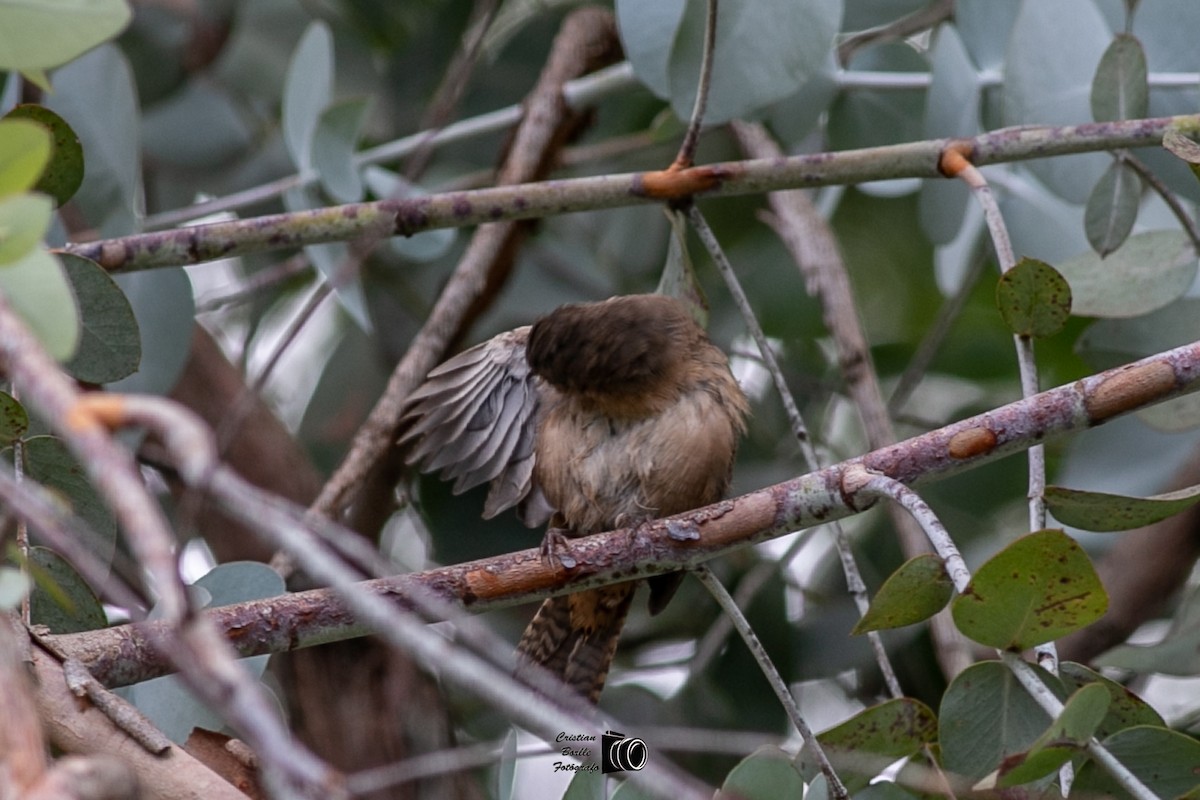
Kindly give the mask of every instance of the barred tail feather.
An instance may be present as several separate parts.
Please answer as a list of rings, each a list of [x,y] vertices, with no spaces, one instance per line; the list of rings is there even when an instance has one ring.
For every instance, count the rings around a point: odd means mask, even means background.
[[[566,596],[550,598],[544,602],[526,629],[517,649],[519,658],[518,675],[526,663],[539,664],[592,703],[597,703],[614,656],[621,631],[630,606],[635,588],[633,584],[621,584]]]

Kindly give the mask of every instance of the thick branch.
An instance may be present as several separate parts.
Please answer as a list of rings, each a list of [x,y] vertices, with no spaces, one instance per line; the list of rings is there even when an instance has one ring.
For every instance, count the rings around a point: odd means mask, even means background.
[[[64,251],[90,258],[108,270],[134,270],[195,263],[249,253],[367,237],[409,236],[422,231],[633,205],[689,197],[718,197],[754,194],[779,190],[906,177],[940,178],[939,160],[949,146],[966,153],[977,166],[1112,149],[1159,146],[1164,132],[1173,125],[1200,126],[1200,115],[1083,124],[1075,126],[1027,126],[1003,129],[964,139],[940,139],[857,150],[713,164],[672,171],[610,175],[518,185],[353,204],[204,225],[67,246]]]
[[[852,505],[842,483],[847,470],[865,468],[910,485],[952,475],[1014,453],[1048,439],[1097,426],[1124,413],[1200,388],[1200,341],[1063,386],[827,468],[685,514],[626,529],[585,537],[571,544],[577,567],[548,566],[536,549],[365,583],[365,587],[400,603],[412,589],[476,612],[696,565],[733,550],[865,510]],[[317,590],[207,611],[243,656],[272,652],[367,634],[368,630],[351,616],[331,590]],[[140,681],[167,672],[167,664],[149,645],[158,622],[50,637],[65,654],[83,661],[106,686]]]

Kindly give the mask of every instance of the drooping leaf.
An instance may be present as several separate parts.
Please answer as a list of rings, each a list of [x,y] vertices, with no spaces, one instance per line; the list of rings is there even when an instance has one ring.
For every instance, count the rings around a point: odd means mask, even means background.
[[[708,313],[708,303],[695,272],[695,268],[687,248],[687,224],[681,211],[666,211],[672,229],[666,261],[657,289],[658,293],[677,298],[685,303],[695,321],[702,327],[707,327]]]
[[[997,553],[976,571],[967,589],[950,606],[957,627],[970,639],[998,649],[1021,650],[1054,640],[1097,620],[1107,610],[1107,595],[1089,559],[1076,542],[1060,530],[1047,529],[1024,536]]]
[[[86,171],[72,201],[87,222],[103,237],[126,235],[135,232],[143,211],[140,139],[140,111],[135,80],[130,64],[121,50],[113,44],[105,44],[55,71],[55,92],[47,96],[44,104],[70,123],[79,140],[86,159]]]
[[[305,246],[305,253],[324,278],[332,285],[338,302],[362,330],[370,331],[372,327],[363,292],[362,281],[357,269],[346,273],[345,266],[351,255],[349,246],[341,241]],[[311,188],[299,187],[285,193],[284,202],[290,212],[324,207],[324,202]]]
[[[108,385],[111,391],[166,394],[173,388],[185,364],[194,332],[195,305],[190,281],[182,268],[166,268],[113,275],[114,280],[130,304],[137,322],[141,356],[136,372]]]
[[[722,66],[714,68],[705,123],[714,124],[745,116],[797,91],[809,77],[819,72],[827,59],[841,16],[842,0],[821,0],[797,4],[786,0],[730,0],[720,5],[714,63]],[[704,35],[705,4],[673,0],[651,3],[621,0],[615,5],[620,35],[636,74],[654,93],[669,100],[679,118],[689,119],[696,94]],[[759,55],[752,59],[739,57],[750,48]]]
[[[1097,67],[1091,90],[1091,106],[1093,117],[1096,121],[1108,121],[1141,118],[1147,116],[1149,89],[1147,78],[1148,71],[1145,53],[1138,39],[1130,34],[1118,33],[1103,54]]]
[[[282,114],[283,137],[292,161],[299,170],[304,171],[312,167],[312,144],[321,115],[332,100],[334,70],[332,34],[324,21],[314,20],[308,27],[292,55],[283,89]]]
[[[16,439],[24,436],[28,429],[29,423],[29,418],[24,406],[11,395],[6,392],[0,391],[0,446],[6,446]]]
[[[221,718],[211,709],[197,700],[176,676],[166,676],[134,685],[126,690],[127,698],[152,720],[169,738],[178,743],[185,740],[194,727],[202,727],[212,730],[222,728]],[[284,592],[284,585],[278,574],[267,565],[255,562],[231,562],[219,565],[189,587],[205,599],[201,606],[214,607],[277,596]],[[255,656],[241,660],[241,664],[256,677],[262,676],[269,656]]]
[[[1043,338],[1053,335],[1062,329],[1070,315],[1072,307],[1072,291],[1066,280],[1052,266],[1036,259],[1024,258],[1001,276],[996,287],[996,302],[1002,318],[1010,330],[1017,335]]]
[[[115,37],[127,26],[131,17],[131,10],[126,0],[40,0],[33,2],[18,0],[0,0],[0,70],[41,70],[61,65],[103,42]]]
[[[1107,712],[1110,700],[1108,690],[1099,684],[1090,684],[1079,689],[1068,699],[1061,714],[1027,751],[1006,758],[998,771],[996,787],[1007,788],[1031,782],[1054,773],[1082,749],[1097,730]]]
[[[803,794],[805,781],[787,753],[778,747],[763,746],[742,760],[730,771],[722,785],[721,792],[748,800],[767,800],[771,798],[798,797]]]
[[[1179,130],[1170,127],[1165,133],[1163,139],[1163,147],[1171,153],[1186,163],[1199,180],[1200,178],[1200,145]]]
[[[1112,667],[1142,673],[1158,673],[1183,677],[1197,674],[1200,670],[1200,590],[1191,589],[1179,605],[1168,629],[1163,637],[1154,644],[1142,645],[1123,644],[1109,650],[1093,660],[1098,667]]]
[[[44,547],[32,547],[29,551],[29,560],[35,585],[30,597],[30,616],[33,623],[47,626],[54,634],[73,633],[104,628],[107,624],[107,618],[102,605],[92,589],[67,561],[54,551]]]
[[[1073,300],[1072,313],[1082,316],[1109,317],[1132,317],[1141,315],[1162,307],[1181,296],[1191,285],[1197,270],[1197,257],[1187,236],[1179,230],[1158,230],[1139,233],[1127,238],[1121,247],[1104,258],[1090,251],[1059,264],[1057,268],[1070,284]]]
[[[1092,0],[1058,0],[1052,3],[1022,2],[1010,35],[1004,66],[1003,119],[1005,125],[1036,124],[1076,124],[1090,117],[1089,91],[1096,68],[1112,37],[1111,30]],[[1027,166],[1052,191],[1072,203],[1083,203],[1107,165],[1107,157],[1094,153],[1033,161]]]
[[[0,197],[27,191],[35,185],[50,159],[51,147],[51,138],[46,130],[31,120],[0,119]]]
[[[917,753],[926,745],[935,741],[938,723],[933,711],[919,701],[909,698],[897,698],[863,710],[846,721],[818,735],[818,739],[835,769],[852,792],[867,785],[881,770],[898,759]],[[811,782],[819,773],[819,768],[811,751],[805,747],[797,754],[796,763],[801,775]]]
[[[1086,203],[1084,225],[1088,239],[1094,250],[1103,258],[1119,248],[1129,235],[1136,220],[1142,190],[1141,179],[1134,170],[1122,161],[1118,160],[1113,162],[1096,184]]]
[[[1193,487],[1145,498],[1069,489],[1064,487],[1049,486],[1044,493],[1048,509],[1060,522],[1085,530],[1102,532],[1130,530],[1152,524],[1184,511],[1200,501],[1200,486]]]
[[[0,610],[9,611],[17,609],[32,588],[32,583],[29,577],[19,569],[12,567],[0,565]]]
[[[74,356],[63,367],[78,380],[95,384],[111,383],[132,374],[137,370],[141,356],[141,340],[136,318],[128,300],[107,272],[90,260],[70,254],[61,254],[61,258],[69,279],[79,300],[82,330],[79,346]]]
[[[1161,716],[1147,703],[1122,684],[1105,677],[1083,665],[1073,662],[1065,661],[1060,663],[1059,677],[1068,691],[1074,691],[1088,684],[1101,685],[1108,691],[1110,698],[1107,714],[1095,734],[1102,737],[1119,730],[1137,725],[1165,725]]]
[[[63,118],[45,106],[33,104],[16,105],[4,119],[26,119],[41,125],[50,133],[52,146],[49,162],[33,188],[50,196],[60,207],[75,194],[82,182],[85,168],[82,145],[76,133]]]
[[[852,634],[861,634],[869,631],[900,627],[916,623],[929,618],[945,607],[953,593],[953,585],[940,558],[932,554],[923,554],[907,561],[886,580],[872,600],[868,610],[852,630]]]
[[[1006,757],[1027,750],[1048,727],[1050,720],[1038,704],[1020,684],[1010,669],[998,661],[986,661],[972,665],[955,677],[943,696],[938,715],[938,739],[944,767],[949,771],[976,781],[995,771]],[[1055,677],[1035,667],[1043,680],[1060,697],[1066,697]]]
[[[0,266],[0,291],[50,354],[60,361],[68,359],[75,353],[80,337],[79,314],[75,299],[59,260],[41,246],[37,246],[15,262]]]
[[[50,224],[53,205],[49,198],[41,194],[29,193],[21,193],[0,198],[0,268],[19,260],[30,254],[42,241]]]
[[[58,493],[70,506],[73,512],[85,522],[94,538],[82,543],[104,563],[110,563],[115,551],[117,526],[112,513],[88,480],[82,468],[59,440],[46,436],[37,436],[25,442],[25,463],[28,474],[44,486]]]
[[[331,105],[322,112],[313,135],[311,150],[312,163],[326,192],[339,203],[350,203],[360,201],[363,195],[363,181],[353,157],[357,147],[361,131],[371,107],[370,98],[356,98]]]
[[[980,91],[975,70],[954,26],[944,25],[939,28],[931,53],[931,81],[927,94],[923,135],[929,138],[969,136],[979,133],[980,125]],[[962,180],[923,180],[918,205],[921,227],[935,244],[943,245],[952,241],[958,233],[970,203],[970,190]]]
[[[1196,764],[1200,764],[1200,742],[1182,733],[1165,728],[1148,726],[1138,726],[1112,734],[1101,743],[1119,762],[1144,783],[1156,797],[1176,798],[1197,788]],[[1118,785],[1109,773],[1094,761],[1089,761],[1079,770],[1073,789],[1081,793],[1098,794],[1119,798],[1129,798],[1128,793]]]

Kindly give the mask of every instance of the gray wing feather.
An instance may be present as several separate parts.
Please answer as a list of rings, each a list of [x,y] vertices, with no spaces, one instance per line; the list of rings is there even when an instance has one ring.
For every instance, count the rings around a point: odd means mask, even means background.
[[[549,510],[533,480],[537,418],[543,387],[541,380],[532,373],[524,356],[529,330],[528,326],[498,335],[458,355],[430,372],[425,382],[409,398],[402,413],[400,446],[408,448],[406,462],[428,472],[438,472],[443,479],[454,480],[453,492],[457,494],[491,481],[483,516],[488,519],[515,505],[524,522],[532,526],[544,522]]]

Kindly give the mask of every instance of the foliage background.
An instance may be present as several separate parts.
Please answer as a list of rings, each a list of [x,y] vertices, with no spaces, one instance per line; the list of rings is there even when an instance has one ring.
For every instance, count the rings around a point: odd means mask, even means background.
[[[82,140],[87,172],[80,190],[55,216],[48,244],[132,234],[199,200],[257,188],[314,164],[324,167],[321,185],[246,203],[235,214],[247,217],[382,195],[415,163],[404,158],[347,178],[347,155],[425,128],[427,108],[477,4],[469,2],[346,0],[139,3],[121,36],[49,72],[50,94],[7,72],[4,101],[39,100],[65,118]],[[1095,66],[1116,34],[1127,30],[1140,40],[1151,73],[1197,75],[1200,8],[1188,0],[930,3],[896,0],[802,2],[722,3],[730,34],[719,49],[710,121],[747,116],[764,120],[790,152],[837,150],[976,133],[1010,124],[1089,122]],[[1011,339],[994,307],[994,257],[964,186],[905,179],[813,193],[838,237],[884,390],[896,386],[951,295],[964,297],[913,397],[895,413],[902,438],[1020,397]],[[358,276],[312,314],[261,388],[320,476],[332,471],[464,250],[467,233],[434,232],[373,250]],[[139,370],[107,386],[118,391],[172,392],[194,356],[194,324],[202,324],[252,384],[279,345],[281,333],[336,265],[344,244],[113,276],[137,318],[141,351]],[[699,585],[690,581],[666,613],[652,620],[639,611],[630,622],[603,706],[639,732],[664,725],[783,734],[786,716],[745,650],[733,640],[681,688],[697,642],[721,614]],[[883,693],[865,640],[847,635],[858,617],[827,536],[816,535],[759,590],[746,613],[818,730]],[[541,219],[467,337],[472,343],[564,303],[655,289],[666,256],[670,224],[655,207],[632,207]],[[867,449],[845,395],[818,307],[780,242],[761,219],[764,197],[703,202],[828,460],[842,460]],[[598,98],[586,129],[556,177],[662,169],[674,155],[681,127],[669,108],[689,110],[696,54],[686,22],[673,42],[661,41],[674,28],[656,17],[702,4],[664,3],[652,13],[633,2],[615,3],[637,76],[660,91],[630,81]],[[1084,209],[1113,158],[1094,153],[989,169],[1018,252],[1058,265],[1091,250]],[[463,561],[531,546],[537,538],[511,519],[481,523],[482,493],[455,500],[437,479],[412,476],[401,485],[404,504],[379,530],[381,547],[405,569]],[[1162,431],[1135,416],[1048,449],[1053,481],[1081,488],[1146,494],[1171,482],[1196,446],[1195,430]],[[1063,331],[1037,345],[1043,387],[1070,382],[1096,369],[1196,338],[1195,287],[1189,278],[1182,293],[1137,319],[1075,317]],[[538,76],[559,23],[574,3],[502,3],[453,117],[468,120],[521,101]],[[754,417],[735,470],[735,495],[803,472],[778,399],[761,376],[739,318],[709,262],[696,255],[697,271],[712,307],[709,327],[753,393]],[[922,489],[974,566],[1025,531],[1025,462],[1013,457]],[[411,182],[425,192],[487,184],[507,141],[502,129],[436,148]],[[905,691],[936,709],[946,687],[923,627],[887,635]],[[875,589],[903,560],[886,516],[873,511],[846,524],[869,586]],[[867,42],[838,66],[832,42],[927,9],[954,11],[909,41]],[[459,738],[490,740],[504,735],[505,721],[462,695],[428,705]],[[1182,163],[1165,152],[1137,153],[1193,214],[1200,187]],[[1132,191],[1132,232],[1181,229],[1161,199],[1138,183]],[[1144,117],[1197,111],[1198,80],[1150,90]],[[713,566],[732,590],[758,562],[778,558],[787,541],[745,550]],[[682,755],[682,764],[716,784],[745,753]],[[728,131],[714,126],[701,141],[698,164],[743,158]],[[327,689],[284,667],[280,694],[328,705]],[[488,623],[515,641],[528,611],[490,614]],[[1105,290],[1122,294],[1140,277],[1114,269]],[[226,540],[211,548],[224,558],[263,555]],[[190,532],[193,554],[222,533],[202,527]],[[415,674],[389,690],[398,698],[427,687]],[[1195,721],[1194,703],[1170,707],[1171,721]],[[1085,547],[1100,555],[1111,537],[1084,535]],[[1194,248],[1172,275],[1196,270]],[[1133,667],[1154,674],[1166,665],[1135,660]],[[199,555],[187,562],[196,574],[207,571]],[[783,33],[763,37],[762,18]],[[409,729],[397,737],[418,750]],[[241,292],[264,278],[266,290]]]

